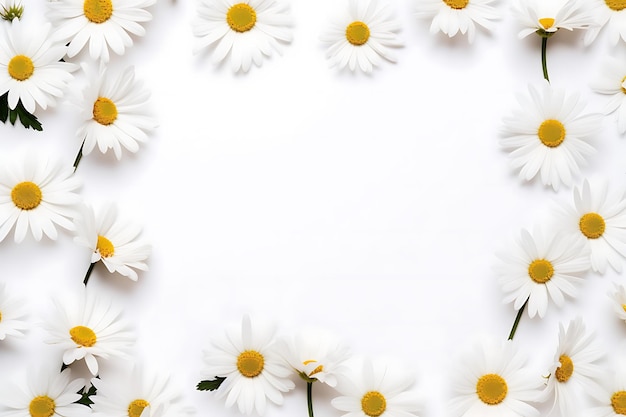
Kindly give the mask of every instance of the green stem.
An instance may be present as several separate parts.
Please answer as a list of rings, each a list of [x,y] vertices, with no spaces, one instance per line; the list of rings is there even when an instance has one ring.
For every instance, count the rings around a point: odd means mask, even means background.
[[[83,154],[83,149],[85,141],[83,141],[73,164],[74,172],[76,172],[78,166],[82,158]]]
[[[542,37],[542,47],[541,51],[542,63],[543,75],[545,79],[549,82],[550,81],[549,79],[547,67],[547,63],[546,54],[548,37]]]
[[[88,269],[84,278],[83,284],[86,286],[89,280],[91,274],[96,264],[96,262],[92,262],[94,263],[91,263]]]
[[[308,413],[309,417],[314,417],[313,411],[312,396],[312,390],[313,382],[307,382],[307,395]]]
[[[523,313],[528,302],[528,298],[520,309],[519,309],[512,328],[509,335],[508,340],[512,340],[515,334],[520,320]]]

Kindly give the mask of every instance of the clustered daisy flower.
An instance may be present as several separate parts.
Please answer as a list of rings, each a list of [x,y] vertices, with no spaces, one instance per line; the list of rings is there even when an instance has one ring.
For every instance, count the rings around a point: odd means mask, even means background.
[[[626,133],[626,63],[613,57],[608,57],[600,67],[599,72],[590,84],[591,88],[596,92],[607,96],[608,101],[603,112],[606,114],[616,113],[618,128],[619,132],[623,134]]]
[[[592,43],[603,29],[608,37],[611,44],[615,45],[621,40],[626,43],[626,1],[622,0],[587,0],[594,9],[596,19],[594,24],[587,32],[584,40],[586,44]]]
[[[513,4],[516,17],[518,18],[523,28],[519,33],[520,39],[533,33],[537,33],[541,36],[551,36],[560,29],[565,29],[571,31],[575,29],[585,29],[594,23],[593,15],[587,6],[587,2],[582,0],[517,0]]]
[[[609,380],[602,385],[602,395],[598,400],[602,405],[595,407],[585,410],[585,415],[589,417],[620,417],[626,414],[626,376],[624,366],[622,365],[611,371],[612,377],[606,379]]]
[[[23,331],[27,329],[28,326],[24,319],[27,314],[27,309],[22,299],[13,296],[13,294],[6,290],[6,284],[0,281],[0,341],[4,341],[7,336],[14,336],[19,337],[24,335]]]
[[[614,283],[614,289],[608,295],[610,298],[613,309],[617,317],[622,321],[626,322],[626,287],[620,284]]]

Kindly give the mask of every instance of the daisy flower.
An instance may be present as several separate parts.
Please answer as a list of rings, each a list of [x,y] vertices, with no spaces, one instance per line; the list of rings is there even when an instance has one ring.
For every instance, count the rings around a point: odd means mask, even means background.
[[[129,34],[143,37],[145,30],[140,24],[152,20],[152,14],[145,9],[154,4],[157,0],[56,0],[48,2],[50,9],[48,16],[56,24],[55,37],[68,45],[67,53],[70,58],[76,55],[89,43],[89,53],[92,59],[100,59],[105,62],[110,61],[109,49],[119,55],[123,55],[126,48],[133,46],[133,40]]]
[[[622,285],[614,283],[614,290],[608,294],[612,302],[613,308],[616,314],[621,321],[626,321],[626,288]]]
[[[474,41],[477,24],[490,31],[493,26],[493,20],[500,19],[500,13],[491,5],[497,0],[421,0],[416,2],[416,16],[421,19],[432,19],[430,29],[431,35],[440,31],[451,38],[460,33],[464,35],[467,33],[469,43]]]
[[[12,21],[16,18],[21,19],[24,9],[23,5],[22,5],[20,0],[8,0],[4,1],[0,0],[0,8],[3,10],[0,10],[0,17],[5,20]]]
[[[343,416],[350,417],[405,417],[414,416],[422,408],[416,398],[415,393],[408,391],[414,382],[413,377],[406,373],[390,367],[383,363],[365,360],[358,366],[353,368],[353,373],[344,375],[336,389],[342,395],[331,400],[331,404],[338,410],[348,412]]]
[[[512,116],[504,119],[503,137],[500,141],[501,146],[510,152],[511,164],[515,170],[519,169],[519,177],[529,181],[539,173],[544,184],[551,185],[556,192],[562,183],[569,187],[572,183],[572,177],[580,173],[579,166],[585,163],[587,157],[596,151],[588,142],[592,135],[598,131],[601,119],[597,114],[583,114],[584,102],[580,101],[578,95],[566,95],[564,91],[552,87],[549,83],[545,82],[540,88],[529,86],[529,96],[518,95],[519,107],[513,111]]]
[[[591,87],[595,92],[609,96],[607,104],[604,111],[605,114],[610,114],[616,111],[619,132],[623,134],[626,133],[626,66],[624,62],[612,57],[608,57],[600,68],[599,73],[591,83]]]
[[[100,378],[94,378],[90,380],[97,390],[97,394],[91,397],[93,403],[92,407],[95,416],[108,417],[157,417],[165,415],[172,405],[179,397],[178,391],[173,388],[167,375],[160,373],[147,371],[141,366],[135,366],[130,375],[105,375]]]
[[[626,43],[626,0],[586,0],[595,8],[596,24],[590,27],[585,36],[584,42],[587,46],[594,41],[601,30],[606,27],[606,31],[610,41],[614,46],[619,42],[620,38]]]
[[[49,106],[56,104],[56,99],[62,96],[64,91],[68,84],[73,78],[71,72],[77,68],[75,64],[60,62],[61,58],[65,56],[66,48],[63,44],[54,43],[50,40],[51,36],[51,24],[46,24],[31,28],[16,18],[9,24],[2,24],[0,30],[0,95],[8,94],[8,104],[10,109],[15,109],[20,101],[28,113],[34,113],[37,106],[45,110]]]
[[[585,410],[585,417],[620,417],[626,414],[626,373],[623,365],[617,367],[620,369],[612,369],[613,378],[608,378],[610,382],[604,384],[602,391],[602,397],[597,399],[603,404],[600,406]]]
[[[379,66],[383,62],[383,58],[391,62],[395,62],[395,58],[390,48],[401,47],[402,43],[398,38],[396,33],[400,30],[400,23],[393,19],[391,10],[385,5],[380,6],[377,0],[349,0],[348,6],[321,38],[322,42],[328,45],[327,54],[331,66],[337,66],[340,70],[347,66],[352,72],[358,68],[365,73],[371,72],[375,66]]]
[[[581,275],[589,269],[589,254],[584,249],[584,244],[580,239],[554,234],[547,238],[539,230],[535,231],[533,237],[527,230],[522,229],[520,238],[515,241],[516,245],[511,251],[497,253],[500,261],[494,268],[498,275],[498,280],[505,294],[504,302],[509,303],[513,302],[515,310],[520,310],[527,302],[529,317],[533,318],[537,314],[542,318],[547,310],[549,299],[560,307],[564,302],[564,294],[572,297],[576,295],[576,285],[582,281]]]
[[[523,38],[533,33],[537,33],[543,36],[551,36],[560,29],[565,29],[571,31],[575,29],[585,29],[594,23],[593,16],[587,6],[586,0],[519,0],[513,3],[515,14],[524,28],[519,32],[518,37]]]
[[[272,56],[272,50],[281,51],[281,43],[290,43],[292,39],[291,20],[288,4],[278,0],[200,0],[197,12],[197,16],[193,22],[193,33],[197,38],[194,49],[195,53],[212,45],[216,45],[213,51],[213,60],[216,64],[222,62],[230,54],[231,69],[235,72],[240,71],[247,72],[253,62],[257,66],[261,66],[264,55],[268,57]]]
[[[462,354],[454,365],[454,371],[452,375],[454,379],[453,386],[456,396],[450,404],[453,416],[466,417],[484,417],[488,416],[509,417],[531,417],[540,415],[539,411],[528,403],[536,402],[538,390],[542,384],[541,379],[537,377],[535,372],[526,367],[526,359],[517,349],[512,341],[499,342],[489,339],[476,344]]]
[[[84,141],[81,152],[87,156],[97,145],[101,153],[105,153],[112,148],[118,161],[122,154],[122,148],[134,153],[139,149],[139,143],[147,141],[147,132],[156,127],[156,121],[146,113],[146,106],[150,93],[142,87],[141,83],[135,80],[134,68],[130,67],[121,73],[109,76],[103,66],[99,74],[95,75],[84,92],[80,103],[82,124],[77,133],[79,138]]]
[[[96,212],[90,207],[86,207],[81,218],[77,222],[78,234],[75,238],[75,242],[92,249],[91,263],[102,262],[110,273],[116,272],[134,281],[138,280],[138,275],[135,269],[146,271],[148,268],[145,262],[151,252],[151,246],[139,238],[142,229],[137,225],[124,219],[118,215],[118,208],[114,205],[110,204],[103,207]]]
[[[598,381],[602,374],[602,368],[596,362],[602,358],[603,354],[601,349],[594,340],[595,335],[586,333],[582,319],[580,317],[569,323],[567,330],[559,323],[559,342],[553,365],[550,370],[547,386],[544,392],[546,400],[552,398],[552,407],[550,413],[558,410],[561,416],[570,416],[575,415],[580,406],[578,399],[584,392],[596,397],[601,396],[601,388]]]
[[[63,300],[53,299],[56,310],[45,318],[44,326],[49,333],[50,337],[45,343],[60,345],[63,350],[63,363],[69,365],[75,361],[84,359],[88,368],[93,375],[98,375],[98,364],[97,357],[107,359],[111,357],[127,358],[127,352],[132,346],[134,339],[128,330],[125,322],[120,318],[122,311],[120,307],[113,304],[113,300],[104,298],[81,286],[78,297],[68,298]]]
[[[23,300],[13,297],[10,293],[6,291],[6,287],[5,283],[0,282],[0,341],[4,340],[7,336],[23,336],[23,330],[27,329],[27,324],[22,320],[26,314],[26,307]]]
[[[29,372],[30,378],[24,388],[11,387],[0,391],[0,403],[11,409],[2,414],[6,417],[84,417],[91,414],[89,407],[74,403],[82,397],[78,393],[84,386],[86,382],[82,379],[71,379],[71,369],[66,369],[59,373],[58,366],[53,368],[49,367],[33,369]]]
[[[254,409],[261,415],[265,412],[267,399],[276,404],[282,404],[283,398],[282,393],[294,388],[294,383],[288,379],[290,371],[283,363],[274,341],[274,326],[263,325],[255,322],[253,327],[250,317],[246,315],[242,320],[241,327],[229,327],[223,337],[212,340],[212,348],[205,352],[204,360],[206,365],[203,373],[210,378],[225,378],[217,390],[217,396],[221,398],[226,397],[226,407],[230,407],[236,402],[240,412],[250,415]]]
[[[0,242],[4,239],[15,225],[15,242],[22,242],[29,228],[37,241],[41,240],[43,234],[54,240],[58,237],[55,224],[68,230],[75,230],[72,220],[77,213],[76,208],[80,200],[80,196],[74,192],[79,186],[79,181],[72,176],[73,172],[70,167],[64,168],[58,163],[50,161],[42,157],[28,155],[18,161],[10,161],[14,164],[5,163],[0,166]]]

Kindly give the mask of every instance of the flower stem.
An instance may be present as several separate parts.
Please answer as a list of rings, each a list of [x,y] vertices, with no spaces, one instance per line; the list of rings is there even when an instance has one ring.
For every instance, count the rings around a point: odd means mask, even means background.
[[[313,382],[307,382],[307,395],[308,413],[309,417],[314,417],[313,411],[312,396],[312,390]]]
[[[519,309],[512,328],[509,335],[508,340],[512,340],[515,334],[520,320],[523,313],[528,302],[528,298],[520,309]]]
[[[92,262],[94,263],[91,263],[88,269],[84,278],[83,284],[86,286],[90,278],[92,272],[95,266],[96,262]]]
[[[548,37],[546,37],[548,36],[542,37],[542,44],[541,55],[542,63],[543,75],[545,80],[550,81],[549,79],[547,67],[547,63],[546,54]]]
[[[73,164],[74,172],[76,172],[78,166],[82,158],[83,154],[83,149],[85,141],[83,141],[79,150],[77,154]]]

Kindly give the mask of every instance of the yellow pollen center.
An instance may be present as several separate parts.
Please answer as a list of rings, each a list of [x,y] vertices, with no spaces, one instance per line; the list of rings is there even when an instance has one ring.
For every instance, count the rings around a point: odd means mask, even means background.
[[[34,65],[31,59],[24,55],[16,55],[9,61],[8,68],[8,72],[11,77],[16,80],[21,81],[26,80],[32,76],[34,72]]]
[[[148,401],[141,399],[136,399],[131,402],[128,407],[128,416],[131,417],[140,417],[143,411],[146,407],[150,405]]]
[[[555,374],[556,378],[559,382],[563,383],[568,381],[572,375],[574,371],[574,366],[573,362],[569,356],[565,355],[560,355],[559,359],[561,366],[556,369]]]
[[[84,15],[90,22],[98,24],[103,23],[110,19],[111,15],[112,17],[113,9],[112,0],[85,0],[83,7]]]
[[[579,228],[584,236],[590,239],[596,239],[602,236],[605,230],[606,225],[603,217],[596,213],[590,212],[592,213],[587,213],[582,216],[579,221]]]
[[[43,396],[38,396],[32,399],[29,405],[29,412],[32,417],[50,417],[54,414],[55,410],[55,404],[54,400],[49,397],[45,395]]]
[[[547,282],[553,277],[554,271],[552,264],[548,261],[544,259],[537,259],[530,264],[528,268],[528,273],[530,277],[534,282],[539,284],[543,284]]]
[[[622,79],[621,84],[621,89],[624,94],[626,94],[626,76]]]
[[[480,400],[484,403],[490,405],[496,405],[502,402],[506,398],[508,391],[508,387],[506,381],[500,376],[496,374],[486,374],[479,378],[476,385],[476,392]]]
[[[97,339],[96,335],[93,330],[88,327],[82,326],[74,326],[69,332],[72,340],[78,345],[84,347],[91,347],[96,344]]]
[[[355,46],[360,46],[366,43],[370,36],[370,30],[368,26],[364,22],[358,21],[354,21],[347,26],[345,34],[347,39],[349,43]]]
[[[2,314],[0,311],[0,323],[2,320]]]
[[[386,408],[386,399],[380,392],[376,391],[369,391],[362,397],[361,402],[362,411],[368,416],[373,417],[377,417],[381,415],[385,412]]]
[[[469,4],[469,0],[443,0],[444,3],[449,7],[457,10],[464,9]]]
[[[615,11],[621,11],[625,9],[626,9],[626,0],[605,0],[606,5],[612,10]]]
[[[626,391],[616,391],[611,397],[611,404],[616,414],[626,415]]]
[[[11,192],[11,198],[16,207],[22,210],[31,210],[38,207],[42,200],[42,193],[40,188],[32,182],[27,181],[25,182],[21,182],[14,186]]]
[[[112,244],[110,240],[103,236],[98,235],[97,245],[96,250],[100,253],[101,257],[106,258],[110,257],[114,255],[115,251],[114,245]]]
[[[540,25],[546,30],[551,28],[554,24],[555,23],[555,19],[553,18],[540,18],[539,21]]]
[[[110,125],[117,119],[118,113],[116,105],[110,99],[103,97],[99,97],[95,102],[93,108],[93,119],[102,125]]]
[[[226,18],[228,24],[232,30],[241,33],[249,31],[255,26],[257,18],[256,15],[256,11],[252,7],[245,3],[239,3],[230,7],[227,13]]]
[[[251,378],[258,376],[262,372],[264,368],[264,357],[259,352],[252,350],[246,350],[239,355],[237,359],[237,368],[242,375],[246,377]]]
[[[625,313],[626,311],[626,304],[622,304],[622,308],[624,311]]]
[[[543,122],[540,126],[538,130],[538,136],[541,142],[546,146],[552,148],[557,147],[563,142],[565,138],[566,132],[564,125],[559,121],[554,119],[548,119]]]

